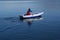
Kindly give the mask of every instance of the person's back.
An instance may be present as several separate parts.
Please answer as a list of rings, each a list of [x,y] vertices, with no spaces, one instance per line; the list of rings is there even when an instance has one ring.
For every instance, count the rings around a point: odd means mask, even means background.
[[[26,15],[31,15],[31,13],[29,12],[31,12],[30,8],[29,8]]]

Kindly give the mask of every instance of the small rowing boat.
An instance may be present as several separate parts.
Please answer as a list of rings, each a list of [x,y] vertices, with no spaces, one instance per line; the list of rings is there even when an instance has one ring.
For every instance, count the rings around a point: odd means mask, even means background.
[[[20,18],[27,19],[34,18],[41,17],[41,15],[45,12],[38,13],[30,14],[31,10],[30,11],[30,7],[27,12],[27,14],[20,16]]]

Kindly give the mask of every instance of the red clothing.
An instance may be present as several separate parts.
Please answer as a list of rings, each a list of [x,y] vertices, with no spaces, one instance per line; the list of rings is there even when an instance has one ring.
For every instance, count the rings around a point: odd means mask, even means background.
[[[31,8],[29,8],[26,14],[26,15],[30,15],[31,10],[29,9]]]
[[[26,15],[30,15],[30,14],[29,10]]]

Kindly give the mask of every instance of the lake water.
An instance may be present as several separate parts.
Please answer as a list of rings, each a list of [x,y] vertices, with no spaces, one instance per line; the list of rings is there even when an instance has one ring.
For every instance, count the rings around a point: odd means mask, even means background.
[[[60,40],[60,1],[58,0],[49,0],[51,1],[48,0],[44,1],[46,0],[43,0],[39,1],[35,2],[37,1],[0,1],[0,40]],[[21,15],[25,14],[29,7],[30,9],[31,7],[32,13],[35,13],[44,12],[44,13],[41,18],[31,19],[21,20],[19,19],[19,15]]]

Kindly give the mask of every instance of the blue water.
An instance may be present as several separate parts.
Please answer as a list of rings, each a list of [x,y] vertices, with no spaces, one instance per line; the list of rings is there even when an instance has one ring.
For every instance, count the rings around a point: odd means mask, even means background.
[[[0,40],[60,40],[60,1],[58,0],[49,0],[51,1],[47,0],[46,1],[42,0],[44,1],[36,1],[38,2],[34,1],[24,1],[26,2],[18,1],[0,1]],[[43,16],[42,14],[42,19],[39,20],[39,17],[36,21],[35,19],[30,20],[32,19],[22,20],[19,19],[19,15],[21,15],[25,14],[29,7],[30,9],[31,7],[32,13],[35,13],[44,12]]]

